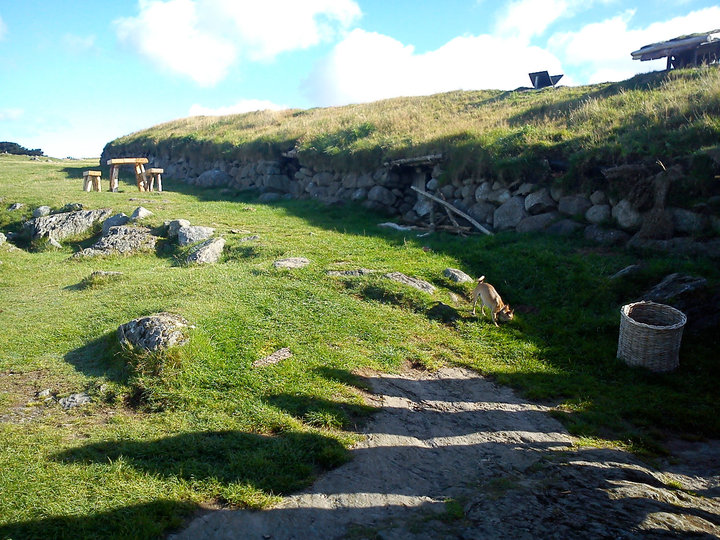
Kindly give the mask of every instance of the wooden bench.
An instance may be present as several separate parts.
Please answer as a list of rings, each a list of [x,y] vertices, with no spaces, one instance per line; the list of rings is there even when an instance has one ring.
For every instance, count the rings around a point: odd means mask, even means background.
[[[155,186],[155,181],[157,181],[157,191],[162,193],[162,179],[161,175],[164,173],[164,169],[160,168],[148,168],[146,171],[145,170],[148,184],[147,185],[148,191],[153,191]]]
[[[107,165],[110,165],[110,191],[114,192],[118,192],[118,177],[120,165],[129,164],[134,165],[137,186],[139,191],[147,191],[147,180],[144,165],[148,163],[148,158],[115,158],[107,160]]]
[[[90,170],[83,172],[83,187],[84,191],[89,192],[93,190],[100,192],[101,190],[101,171],[96,171]]]

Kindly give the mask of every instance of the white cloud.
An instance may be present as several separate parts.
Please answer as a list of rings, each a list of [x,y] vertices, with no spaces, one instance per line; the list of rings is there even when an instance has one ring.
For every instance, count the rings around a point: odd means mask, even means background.
[[[23,109],[17,108],[6,108],[4,109],[0,109],[0,121],[11,121],[19,119],[24,113]]]
[[[645,45],[701,30],[708,30],[720,26],[720,7],[716,6],[692,12],[687,15],[651,24],[644,28],[631,28],[631,21],[636,11],[629,10],[602,22],[587,24],[575,32],[556,33],[548,40],[548,49],[562,59],[567,69],[574,69],[577,73],[576,77],[580,83],[591,83],[622,80],[641,72],[665,68],[665,60],[642,62],[631,60],[631,53]]]
[[[288,108],[287,106],[279,105],[267,100],[247,99],[239,102],[233,105],[223,107],[213,108],[205,107],[198,104],[192,105],[189,111],[189,116],[218,116],[236,114],[264,110],[283,110]]]
[[[503,13],[502,17],[498,22],[495,34],[527,40],[535,36],[542,35],[551,24],[562,17],[568,17],[572,15],[575,8],[582,4],[577,0],[519,0],[509,3]]]
[[[509,89],[529,85],[528,73],[542,68],[555,73],[560,73],[560,61],[550,53],[537,47],[521,43],[511,37],[505,38],[490,35],[466,36],[455,38],[436,50],[417,55],[413,46],[404,44],[388,36],[356,29],[334,48],[331,54],[318,65],[304,85],[314,102],[324,106],[376,100],[401,95],[423,95],[459,89],[477,89],[490,88]],[[502,55],[492,54],[493,51],[503,51]]]
[[[207,0],[139,0],[139,16],[120,19],[115,22],[119,38],[159,65],[173,71],[190,77],[200,85],[211,86],[223,79],[238,59],[270,60],[282,52],[307,48],[329,39],[338,31],[346,28],[361,15],[360,9],[354,0]]]

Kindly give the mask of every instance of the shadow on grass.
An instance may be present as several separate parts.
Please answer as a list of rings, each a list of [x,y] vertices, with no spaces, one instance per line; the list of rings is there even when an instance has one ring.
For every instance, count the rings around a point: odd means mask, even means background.
[[[109,332],[67,353],[64,359],[78,371],[92,377],[103,377],[109,380],[123,383],[127,382],[129,374],[127,367],[121,359],[119,354],[120,350],[116,332]]]
[[[55,516],[4,525],[0,525],[0,538],[23,539],[73,539],[120,538],[151,539],[158,538],[169,529],[177,529],[183,525],[183,519],[189,517],[198,510],[198,506],[190,501],[157,500],[150,502],[122,507],[103,512],[98,512],[87,515]]]
[[[248,485],[268,493],[285,494],[308,485],[318,473],[344,463],[348,456],[346,449],[335,439],[315,433],[286,432],[273,437],[237,431],[210,431],[186,433],[154,440],[114,440],[91,444],[54,454],[51,458],[61,463],[92,465],[108,464],[122,457],[127,466],[150,474],[199,484],[199,489],[212,489],[218,483],[225,488],[231,485]],[[236,505],[241,501],[229,501]]]
[[[318,427],[331,428],[353,429],[359,424],[364,422],[372,413],[377,411],[376,407],[361,404],[337,402],[305,395],[289,394],[278,394],[267,397],[265,401],[308,424]]]

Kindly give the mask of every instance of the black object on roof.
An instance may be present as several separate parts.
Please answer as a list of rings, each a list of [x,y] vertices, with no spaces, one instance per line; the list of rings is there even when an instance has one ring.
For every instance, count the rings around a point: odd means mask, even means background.
[[[550,76],[548,71],[541,71],[537,72],[528,73],[534,88],[539,89],[556,85],[559,80],[563,77],[563,74]]]

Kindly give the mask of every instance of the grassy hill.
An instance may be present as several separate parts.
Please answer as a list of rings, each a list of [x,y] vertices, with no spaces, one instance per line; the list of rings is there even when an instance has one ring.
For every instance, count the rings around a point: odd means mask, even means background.
[[[154,153],[197,152],[201,155],[242,160],[274,157],[296,147],[300,163],[339,170],[361,170],[377,166],[385,160],[443,152],[448,156],[449,174],[543,179],[549,173],[545,160],[567,160],[566,183],[581,183],[599,176],[599,168],[628,162],[660,160],[667,165],[683,159],[697,175],[703,175],[708,164],[700,157],[703,149],[720,145],[720,70],[713,67],[638,75],[624,82],[577,87],[548,88],[541,91],[459,91],[423,97],[397,98],[366,104],[304,110],[265,111],[218,117],[191,117],[163,124],[111,141],[111,145],[129,152],[150,151]]]

